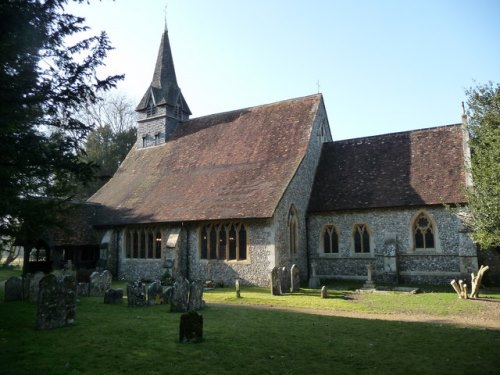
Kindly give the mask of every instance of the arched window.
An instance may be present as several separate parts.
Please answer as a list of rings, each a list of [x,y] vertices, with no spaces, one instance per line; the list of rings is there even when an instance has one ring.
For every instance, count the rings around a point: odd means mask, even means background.
[[[131,229],[127,229],[125,233],[125,254],[126,258],[147,259],[161,259],[161,232],[153,228],[133,228]]]
[[[147,257],[149,258],[153,258],[154,244],[153,237],[153,233],[152,231],[148,231],[147,246],[147,253],[148,253]]]
[[[353,231],[354,243],[354,247],[355,253],[370,253],[370,236],[366,224],[355,224]]]
[[[335,226],[333,225],[326,225],[324,229],[323,236],[323,252],[326,253],[338,253],[339,251],[338,240],[338,234]]]
[[[413,225],[413,231],[414,245],[416,249],[435,249],[435,241],[434,228],[431,220],[426,214],[422,212],[416,218]]]
[[[290,255],[296,255],[297,251],[298,233],[298,229],[297,212],[294,206],[292,205],[289,212],[289,243]]]
[[[134,258],[138,258],[139,256],[139,236],[137,232],[138,231],[134,231],[132,237],[133,235],[133,243],[132,247],[133,249],[133,253],[132,257]]]
[[[131,258],[132,256],[132,236],[131,232],[127,230],[126,233],[125,239],[126,253],[126,258]]]
[[[220,224],[204,225],[200,229],[199,236],[200,242],[200,259],[204,259],[213,260],[217,259],[222,260],[231,260],[233,261],[246,260],[247,256],[247,234],[244,225],[239,223],[218,223]]]
[[[156,232],[155,241],[155,258],[161,259],[162,238],[160,230]]]

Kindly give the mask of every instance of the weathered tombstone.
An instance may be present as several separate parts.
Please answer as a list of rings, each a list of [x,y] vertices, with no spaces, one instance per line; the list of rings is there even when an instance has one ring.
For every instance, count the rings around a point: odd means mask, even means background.
[[[136,307],[145,306],[146,302],[145,285],[140,281],[136,281],[131,283],[128,283],[127,288],[127,299],[129,307]]]
[[[37,300],[37,317],[36,328],[42,330],[62,327],[74,323],[75,319],[76,303],[76,282],[74,277],[68,276],[58,280],[55,275],[49,274],[41,279],[39,283],[39,294]]]
[[[239,279],[236,279],[235,282],[235,286],[236,296],[237,298],[241,298],[241,294],[240,283]]]
[[[182,277],[178,277],[173,286],[173,290],[171,299],[170,304],[170,312],[184,312],[188,311],[189,301],[189,295],[191,286],[188,280]]]
[[[271,272],[270,274],[271,280],[271,294],[276,296],[281,295],[282,295],[281,283],[280,282],[279,272],[277,267],[274,267]]]
[[[109,270],[105,270],[100,273],[96,271],[90,275],[90,296],[103,296],[106,291],[111,288],[112,276]]]
[[[375,289],[375,284],[373,283],[372,276],[373,270],[373,266],[370,262],[367,266],[367,279],[365,283],[364,284],[362,289]]]
[[[320,280],[318,276],[316,274],[316,265],[313,261],[313,263],[311,263],[312,274],[309,279],[309,283],[308,284],[309,288],[313,288],[315,289],[320,287]]]
[[[72,275],[64,276],[62,280],[64,297],[66,310],[66,324],[73,324],[75,320],[76,314],[76,303],[77,299],[76,288],[76,277]]]
[[[37,272],[31,277],[30,282],[29,300],[32,302],[36,303],[38,299],[39,291],[39,284],[42,278],[45,276],[44,273],[39,271],[40,272]]]
[[[18,301],[23,299],[23,281],[21,278],[12,276],[5,283],[5,290],[4,301],[7,302],[14,301]]]
[[[298,292],[300,289],[300,273],[299,269],[297,265],[293,264],[291,268],[290,274],[291,282],[291,292]]]
[[[156,280],[148,286],[147,290],[147,294],[148,302],[149,305],[160,304],[162,299],[163,288],[161,284],[161,282],[162,281]]]
[[[199,314],[194,311],[189,311],[189,312],[182,314],[180,319],[179,338],[180,343],[197,343],[202,341],[203,337],[203,316]]]
[[[77,284],[77,296],[88,297],[90,294],[90,283],[80,282],[78,283]]]
[[[321,298],[325,299],[328,298],[328,291],[326,287],[327,286],[322,286],[321,291]]]
[[[280,271],[280,277],[281,289],[282,293],[289,293],[291,289],[291,281],[289,272],[287,268],[283,267],[279,269]]]
[[[104,299],[104,303],[107,304],[120,304],[122,303],[123,295],[123,290],[120,288],[116,289],[109,289],[105,292]]]
[[[195,311],[199,310],[203,308],[203,293],[204,283],[201,281],[193,281],[190,286],[189,296],[188,303],[188,311]]]
[[[174,287],[170,286],[163,289],[162,296],[163,303],[168,304],[170,305],[173,292],[173,288]]]

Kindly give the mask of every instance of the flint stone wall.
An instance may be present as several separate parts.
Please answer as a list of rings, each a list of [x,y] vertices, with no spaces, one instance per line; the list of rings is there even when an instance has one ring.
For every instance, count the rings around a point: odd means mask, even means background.
[[[374,269],[373,278],[375,282],[434,283],[448,284],[451,278],[470,279],[470,272],[477,271],[477,256],[475,247],[465,233],[463,224],[455,214],[443,208],[437,207],[427,207],[423,211],[429,215],[437,229],[436,246],[435,250],[413,250],[412,221],[422,209],[382,209],[351,212],[342,212],[311,215],[309,221],[309,247],[311,258],[316,264],[317,275],[321,278],[366,280],[366,266],[372,262]],[[364,254],[354,253],[352,231],[354,224],[367,224],[370,234],[370,253]],[[334,224],[339,234],[339,254],[323,254],[322,234],[326,224]]]

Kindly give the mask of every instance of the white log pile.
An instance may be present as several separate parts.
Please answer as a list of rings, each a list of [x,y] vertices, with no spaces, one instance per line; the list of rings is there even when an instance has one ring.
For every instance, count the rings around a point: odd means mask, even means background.
[[[478,298],[479,294],[479,290],[484,273],[489,270],[489,266],[482,265],[477,273],[471,273],[471,281],[472,285],[470,294],[468,296],[467,289],[467,284],[463,282],[463,280],[456,281],[455,279],[451,281],[451,285],[457,294],[461,299],[467,299],[469,298],[474,299]]]

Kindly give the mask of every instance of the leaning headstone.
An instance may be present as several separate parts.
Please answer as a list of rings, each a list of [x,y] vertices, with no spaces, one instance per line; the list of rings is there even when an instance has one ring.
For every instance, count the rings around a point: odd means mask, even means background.
[[[291,268],[290,274],[291,282],[291,289],[290,287],[291,292],[298,292],[300,289],[300,273],[299,269],[297,265],[293,264]]]
[[[129,307],[136,307],[145,306],[146,302],[145,285],[140,281],[136,281],[131,283],[128,283],[127,288],[127,299]]]
[[[5,283],[5,290],[4,301],[6,302],[15,301],[19,301],[23,299],[23,281],[21,278],[12,276]]]
[[[198,314],[194,311],[189,311],[189,312],[182,314],[180,319],[179,336],[179,341],[182,343],[197,343],[202,341],[203,337],[203,316]]]
[[[77,296],[86,297],[88,297],[90,294],[90,283],[80,282],[78,283],[77,284]]]
[[[44,273],[39,271],[40,272],[37,272],[31,277],[30,282],[29,298],[30,302],[32,302],[36,303],[38,299],[39,291],[39,284],[41,280],[45,276]]]
[[[151,305],[157,304],[161,303],[162,298],[163,288],[161,284],[161,281],[157,280],[156,280],[148,286],[147,291],[148,304]]]
[[[123,291],[120,287],[116,289],[109,289],[105,292],[104,299],[104,303],[107,304],[118,304],[122,303],[123,295]]]
[[[277,267],[274,267],[271,272],[270,274],[271,280],[271,294],[276,296],[281,295],[282,295],[281,283],[280,282],[279,271]]]
[[[327,286],[322,286],[321,291],[321,298],[325,299],[328,298],[328,291],[326,287]]]
[[[74,277],[70,276],[59,279],[54,275],[50,274],[41,279],[39,283],[39,294],[37,300],[37,317],[36,328],[42,330],[62,327],[74,323],[75,319],[76,305],[76,282]]]
[[[280,271],[280,277],[281,289],[282,293],[289,293],[291,289],[291,281],[289,272],[287,268],[283,267],[279,269]]]
[[[203,293],[204,283],[201,281],[193,281],[190,286],[188,305],[188,311],[197,311],[203,308]]]
[[[171,299],[170,308],[170,312],[184,312],[188,311],[189,301],[189,294],[191,286],[188,280],[182,277],[178,277],[173,286],[173,291]]]

